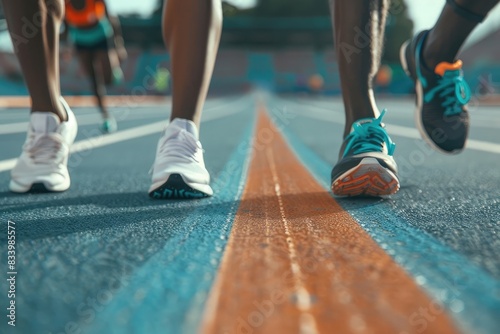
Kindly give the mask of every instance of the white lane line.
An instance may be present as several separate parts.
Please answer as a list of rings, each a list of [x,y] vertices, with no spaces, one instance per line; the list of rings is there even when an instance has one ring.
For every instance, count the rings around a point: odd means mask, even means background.
[[[500,119],[496,116],[498,115],[483,109],[481,113],[474,110],[470,111],[471,124],[475,128],[498,129],[500,126]],[[304,107],[304,109],[308,109],[311,107],[315,108],[319,112],[323,112],[330,115],[335,115],[339,117],[344,117],[344,113],[337,110],[342,110],[344,107],[343,103],[338,101],[325,101],[323,105],[316,102],[309,103],[307,100],[289,100],[292,102]],[[390,105],[390,103],[398,103],[394,109],[394,105],[387,109],[389,112],[386,117],[402,119],[406,120],[413,117],[414,106],[412,102],[408,101],[389,101],[383,105]],[[482,108],[493,108],[489,106],[482,106]],[[289,102],[290,101],[281,99],[285,102]]]
[[[73,144],[71,148],[71,153],[74,153],[104,146],[120,142],[145,136],[151,134],[155,133],[160,132],[167,123],[166,121],[160,121],[154,123],[129,129],[121,131],[111,134],[104,136],[99,136],[88,138],[90,139],[81,140]]]
[[[9,159],[1,161],[0,162],[0,172],[6,171],[11,169],[15,166],[17,159],[18,158],[13,158],[15,159]]]
[[[12,134],[17,133],[22,133],[26,132],[29,124],[29,122],[17,122],[19,123],[0,124],[0,135]],[[133,115],[129,115],[124,117],[115,116],[118,122],[133,121],[131,120],[154,118],[163,116],[167,117],[170,113],[138,113]],[[77,121],[79,126],[84,125],[98,124],[101,122],[101,118],[97,112],[92,114],[82,115],[76,115]]]
[[[71,148],[71,153],[74,153],[109,145],[120,142],[145,136],[152,134],[159,133],[169,122],[166,120],[125,130],[119,131],[115,133],[102,136],[93,137],[75,142]],[[245,110],[246,104],[237,108],[230,109],[226,108],[217,110],[212,110],[202,118],[202,122],[207,122],[230,116]],[[0,172],[8,171],[16,165],[17,158],[0,161]]]
[[[19,123],[0,124],[0,135],[26,132],[28,128],[29,122],[17,122]],[[77,121],[79,125],[84,125],[88,124],[97,123],[98,118],[97,117],[99,116],[93,115],[83,115],[81,116],[77,116]]]
[[[165,106],[165,108],[159,107],[157,111],[149,111],[145,112],[137,111],[131,111],[125,108],[125,112],[118,108],[113,113],[118,123],[132,120],[152,118],[165,116],[166,117],[170,115],[170,107]],[[204,114],[221,108],[227,108],[232,107],[237,108],[236,105],[244,104],[248,97],[236,97],[232,99],[222,98],[212,99],[207,101],[207,105],[204,109]],[[24,122],[19,122],[4,124],[0,124],[0,135],[19,133],[25,133],[30,122]],[[78,125],[86,125],[97,124],[101,122],[100,114],[97,112],[91,112],[80,114],[76,111],[76,116]],[[17,118],[27,118],[28,116],[25,113]],[[5,121],[5,117],[0,116],[0,120]],[[226,100],[226,101],[222,106],[221,103]]]
[[[304,282],[304,275],[298,262],[297,251],[292,234],[290,231],[290,224],[286,216],[283,200],[280,188],[280,182],[273,152],[271,148],[267,148],[265,152],[268,164],[272,174],[272,180],[275,186],[275,193],[277,197],[282,221],[285,232],[291,269],[293,276],[295,285],[294,287],[297,299],[297,307],[301,313],[299,319],[299,334],[318,334],[316,321],[311,312],[313,302],[311,294],[307,289]]]
[[[471,149],[491,153],[500,154],[500,144],[493,143],[485,141],[476,140],[472,139],[468,139],[466,146],[466,149]],[[392,135],[404,137],[414,139],[420,139],[421,137],[417,130],[413,128],[402,126],[390,124],[386,124],[387,128],[387,132]],[[317,113],[309,111],[305,113],[300,113],[299,115],[314,119],[325,121],[333,122],[344,126],[344,122],[343,118],[332,118],[331,116],[321,113]]]

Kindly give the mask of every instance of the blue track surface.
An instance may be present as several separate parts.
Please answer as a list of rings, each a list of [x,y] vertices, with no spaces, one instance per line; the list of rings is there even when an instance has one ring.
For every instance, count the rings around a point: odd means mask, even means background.
[[[410,217],[399,214],[394,209],[394,201],[384,199],[338,199],[339,203],[350,213],[381,247],[393,257],[395,261],[413,275],[419,285],[423,286],[432,298],[441,303],[463,328],[468,332],[494,333],[500,323],[498,316],[500,309],[500,282],[480,267],[475,265],[459,252],[453,250],[422,229],[412,226]],[[328,190],[330,186],[330,174],[331,166],[305,145],[301,141],[293,132],[284,130],[284,133],[289,143],[303,163],[308,167],[320,183]]]
[[[152,164],[159,132],[77,153],[72,169],[72,189],[64,194],[15,195],[7,191],[9,171],[0,172],[0,219],[1,271],[6,273],[7,220],[17,222],[17,292],[18,315],[16,328],[7,327],[6,320],[0,323],[0,333],[78,333],[140,333],[171,333],[193,333],[199,325],[201,314],[229,233],[242,185],[257,108],[255,96],[237,97],[211,99],[207,104],[201,133],[207,167],[211,173],[217,195],[209,200],[169,202],[151,200],[146,194],[151,180],[148,171]],[[408,100],[380,100],[379,105],[389,110],[385,120],[396,144],[396,157],[401,169],[402,188],[399,193],[386,200],[338,200],[341,204],[361,225],[430,295],[441,303],[466,333],[495,333],[500,324],[500,153],[494,150],[500,143],[500,115],[497,107],[481,107],[472,112],[471,138],[477,144],[488,143],[494,146],[489,151],[472,148],[457,156],[444,156],[429,150],[413,133],[412,102]],[[342,101],[318,97],[283,97],[267,96],[264,100],[275,122],[284,133],[296,153],[326,189],[331,167],[336,161],[343,131]],[[168,118],[168,108],[142,107],[125,112],[119,121],[120,130],[130,130]],[[14,132],[12,125],[10,133],[0,126],[0,162],[17,157],[25,135],[22,131]],[[97,137],[98,118],[94,109],[83,108],[75,110],[81,122],[78,140]],[[0,125],[27,122],[27,110],[0,110]],[[0,280],[0,305],[6,305],[6,280]]]

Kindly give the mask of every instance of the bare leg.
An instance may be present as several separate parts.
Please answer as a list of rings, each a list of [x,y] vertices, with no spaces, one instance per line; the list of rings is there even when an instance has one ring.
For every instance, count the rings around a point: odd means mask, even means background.
[[[117,50],[113,48],[106,51],[105,50],[97,52],[96,56],[97,58],[98,66],[100,66],[102,71],[105,85],[112,85],[115,83],[114,74],[114,70],[120,67],[119,56],[118,58]]]
[[[116,52],[118,56],[120,62],[121,62],[125,61],[127,57],[127,53],[124,42],[123,35],[120,22],[118,18],[119,17],[112,16],[108,17],[109,20],[112,25],[114,33],[114,41]]]
[[[444,61],[452,63],[456,61],[456,57],[463,44],[472,31],[479,23],[460,15],[448,4],[446,4],[437,22],[427,37],[424,47],[423,53],[426,65],[433,70],[439,63]],[[484,0],[480,1],[474,0],[455,0],[455,4],[471,13],[480,16],[484,16],[500,1],[496,0]]]
[[[102,115],[106,119],[109,115],[109,114],[104,102],[106,91],[102,69],[102,68],[98,62],[96,54],[92,52],[88,51],[79,51],[78,54],[81,63],[85,70],[89,76],[91,83],[92,90],[96,99]]]
[[[379,68],[383,45],[384,30],[388,7],[388,0],[366,0],[362,1],[342,0],[330,0],[330,6],[333,13],[334,23],[334,34],[340,73],[342,91],[345,108],[346,121],[344,133],[344,137],[349,134],[353,122],[360,119],[378,117],[379,112],[374,99],[372,85],[373,79]]]
[[[163,31],[166,46],[171,54],[172,62],[173,94],[173,102],[171,119],[178,118],[192,120],[199,127],[200,117],[207,93],[215,62],[222,26],[222,10],[220,0],[207,0],[203,1],[193,0],[168,0],[163,17]]]
[[[59,31],[64,13],[64,4],[62,0],[31,0],[19,1],[3,0],[4,9],[11,36],[13,40],[16,54],[19,60],[32,101],[32,111],[52,112],[58,115],[61,121],[67,121],[67,115],[59,100],[61,96],[59,78]]]

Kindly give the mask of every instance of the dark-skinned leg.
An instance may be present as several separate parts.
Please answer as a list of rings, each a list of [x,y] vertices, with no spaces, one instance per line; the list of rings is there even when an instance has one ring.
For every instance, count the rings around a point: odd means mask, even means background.
[[[471,91],[463,76],[462,63],[456,56],[468,36],[477,25],[484,20],[487,13],[497,4],[498,0],[473,1],[469,0],[447,0],[442,12],[435,26],[429,31],[421,31],[413,38],[404,44],[401,49],[401,64],[415,84],[416,98],[415,118],[417,127],[423,139],[433,148],[439,152],[446,154],[458,154],[465,148],[469,131],[469,115],[467,105],[471,97]]]
[[[82,65],[88,76],[90,80],[92,90],[101,113],[104,118],[109,116],[107,109],[104,102],[106,89],[105,91],[104,78],[102,73],[102,69],[100,72],[96,52],[94,51],[87,50],[78,51],[78,56]]]
[[[163,32],[166,45],[171,55],[172,65],[171,69],[173,82],[172,111],[171,119],[178,118],[191,120],[199,127],[200,118],[207,93],[216,58],[222,26],[222,10],[220,0],[207,0],[203,1],[193,0],[171,0],[166,3],[163,19]]]
[[[423,57],[427,66],[433,70],[440,62],[445,61],[451,63],[456,62],[456,57],[460,49],[467,38],[479,22],[468,19],[460,15],[447,3],[443,9],[439,18],[435,25],[430,31],[426,39],[423,50]],[[479,16],[486,16],[490,10],[498,4],[499,0],[454,0],[457,5]]]
[[[210,186],[210,177],[203,160],[203,151],[199,138],[198,132],[202,110],[206,97],[215,62],[222,26],[222,10],[220,0],[169,0],[166,5],[163,20],[163,32],[166,45],[171,55],[172,63],[171,67],[173,86],[171,122],[165,130],[158,144],[155,162],[153,167],[152,184],[149,190],[150,197],[167,199],[172,198],[200,198],[212,195],[213,191]]]
[[[32,111],[47,112],[55,113],[63,121],[67,120],[67,114],[60,102],[59,63],[59,32],[64,12],[64,4],[62,0],[37,0],[17,1],[3,0],[4,9],[10,32],[15,48],[32,101]]]
[[[382,123],[383,114],[379,113],[374,97],[372,85],[373,79],[379,68],[383,45],[383,38],[388,6],[388,0],[330,0],[334,21],[334,32],[346,120],[344,132],[344,139],[340,152],[340,157],[331,174],[331,187],[334,194],[338,196],[381,196],[393,194],[399,190],[399,181],[397,175],[397,167],[393,158],[394,144],[389,137]]]
[[[120,62],[117,51],[114,47],[107,50],[101,50],[97,52],[97,60],[100,65],[99,65],[102,69],[105,85],[110,86],[114,85],[119,83],[123,76],[122,71],[120,67]]]
[[[23,73],[32,101],[32,109],[27,137],[20,156],[11,172],[11,180],[8,188],[14,192],[23,193],[33,191],[66,191],[70,186],[70,178],[67,167],[70,148],[77,134],[77,125],[75,116],[61,96],[59,81],[59,29],[64,11],[63,2],[59,0],[28,0],[24,1],[3,1],[6,16],[11,36],[13,40],[16,54],[20,62]]]
[[[119,62],[123,62],[126,60],[127,56],[127,52],[125,46],[121,25],[120,21],[119,21],[118,17],[112,16],[107,17],[112,25],[114,33],[114,44],[119,60]]]
[[[373,79],[379,68],[383,45],[383,38],[388,6],[388,0],[366,0],[362,1],[342,0],[330,0],[334,21],[334,34],[341,81],[342,93],[345,106],[346,123],[344,133],[344,138],[350,132],[353,122],[359,119],[377,117],[379,113],[374,98],[372,86]]]

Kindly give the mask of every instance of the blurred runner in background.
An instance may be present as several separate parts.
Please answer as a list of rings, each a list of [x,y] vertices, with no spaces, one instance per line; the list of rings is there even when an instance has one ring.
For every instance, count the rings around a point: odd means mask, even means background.
[[[126,52],[124,52],[123,40],[120,35],[119,22],[115,19],[109,16],[104,0],[65,0],[65,7],[66,10],[65,21],[67,29],[67,33],[75,49],[79,59],[85,71],[91,79],[92,89],[103,117],[103,121],[101,129],[104,133],[114,132],[118,128],[115,120],[105,105],[106,85],[112,85],[120,83],[123,79],[123,73],[120,66],[120,61],[119,54],[126,58]],[[122,51],[117,53],[117,46]],[[118,46],[116,41],[119,41]]]

